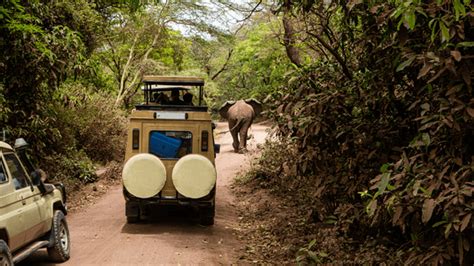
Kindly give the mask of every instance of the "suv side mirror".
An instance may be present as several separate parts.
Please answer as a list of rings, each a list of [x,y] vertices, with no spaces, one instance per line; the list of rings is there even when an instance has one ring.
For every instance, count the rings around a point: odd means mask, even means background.
[[[19,138],[15,140],[14,148],[17,150],[23,149],[27,147],[28,147],[28,143],[22,138]]]
[[[45,172],[41,169],[37,169],[31,173],[32,181],[33,181],[33,185],[38,187],[41,193],[46,194],[44,193],[48,192],[44,184],[47,180],[47,176]]]

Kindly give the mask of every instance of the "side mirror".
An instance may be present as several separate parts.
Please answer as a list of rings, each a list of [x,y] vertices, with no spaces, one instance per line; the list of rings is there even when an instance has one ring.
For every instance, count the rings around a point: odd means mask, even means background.
[[[28,144],[23,138],[19,138],[15,140],[14,148],[17,150],[23,149],[27,147],[28,145]]]
[[[47,176],[45,172],[41,169],[36,169],[36,170],[31,173],[31,174],[33,185],[38,187],[40,191],[40,192],[44,194],[48,192],[44,184],[47,180]]]

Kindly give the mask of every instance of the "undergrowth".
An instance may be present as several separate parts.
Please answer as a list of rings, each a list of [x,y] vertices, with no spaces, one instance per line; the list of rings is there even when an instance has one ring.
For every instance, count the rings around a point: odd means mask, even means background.
[[[97,177],[95,172],[97,167],[113,161],[122,162],[124,153],[126,128],[126,120],[124,112],[119,109],[113,107],[114,98],[106,93],[97,93],[78,83],[65,83],[54,95],[50,102],[41,108],[34,120],[30,121],[23,127],[6,128],[9,136],[22,137],[31,145],[31,156],[37,165],[45,170],[51,181],[59,181],[65,183],[68,190],[78,189],[82,184],[96,181]]]

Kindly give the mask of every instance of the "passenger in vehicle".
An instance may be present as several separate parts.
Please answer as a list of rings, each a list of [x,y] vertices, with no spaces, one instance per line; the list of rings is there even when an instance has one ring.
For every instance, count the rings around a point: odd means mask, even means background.
[[[166,104],[168,103],[168,99],[167,95],[161,92],[159,93],[157,92],[153,94],[153,102],[161,104]]]
[[[188,92],[187,93],[183,95],[183,100],[185,105],[187,105],[194,106],[192,101],[193,97],[193,94],[192,94]]]
[[[171,96],[171,101],[168,102],[168,104],[173,105],[183,105],[185,104],[184,101],[182,101],[179,97],[179,91],[180,90],[176,89],[172,91]]]

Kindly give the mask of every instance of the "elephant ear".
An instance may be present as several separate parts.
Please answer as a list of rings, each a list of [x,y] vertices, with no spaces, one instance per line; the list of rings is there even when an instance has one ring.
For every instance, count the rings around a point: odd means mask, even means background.
[[[262,105],[261,102],[253,98],[249,98],[251,99],[246,99],[245,102],[250,105],[251,105],[254,110],[255,114],[255,116],[257,116],[261,113],[262,109]]]
[[[225,119],[229,118],[228,117],[227,114],[228,110],[231,106],[235,104],[235,101],[226,101],[219,109],[219,114]]]

